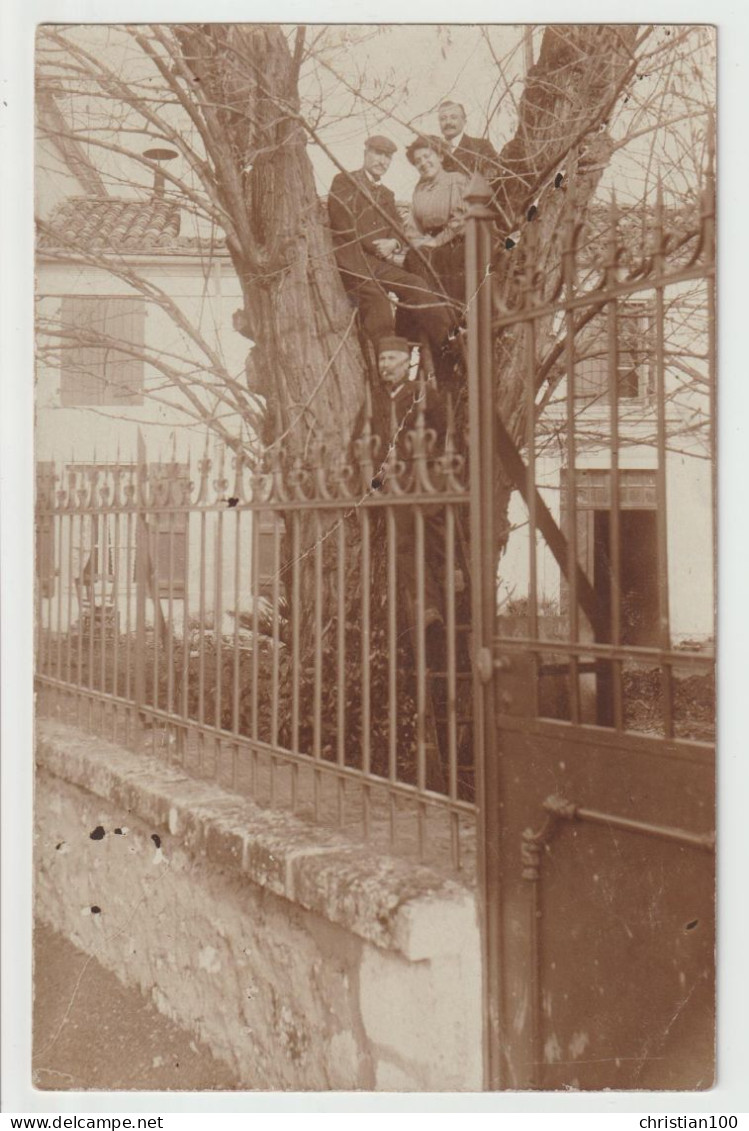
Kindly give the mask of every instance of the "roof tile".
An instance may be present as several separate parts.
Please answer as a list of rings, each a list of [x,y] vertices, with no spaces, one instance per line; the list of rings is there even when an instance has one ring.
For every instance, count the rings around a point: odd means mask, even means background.
[[[71,252],[104,249],[114,251],[145,252],[158,248],[161,252],[209,249],[213,241],[180,236],[180,205],[159,197],[141,200],[78,196],[64,200],[55,208],[45,226],[39,231],[38,246],[43,249],[67,250]]]

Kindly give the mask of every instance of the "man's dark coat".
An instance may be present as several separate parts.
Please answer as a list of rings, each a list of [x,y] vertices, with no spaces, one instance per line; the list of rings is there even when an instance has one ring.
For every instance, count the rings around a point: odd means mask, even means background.
[[[371,181],[362,169],[347,175],[340,172],[333,180],[328,199],[328,208],[336,259],[345,288],[356,302],[365,334],[375,343],[382,337],[394,333],[394,317],[388,294],[393,293],[412,316],[417,328],[425,332],[434,354],[438,356],[451,328],[451,318],[448,306],[435,297],[432,286],[419,275],[405,270],[398,264],[377,255],[374,241],[380,239],[399,239],[397,230],[401,221],[392,191],[380,183]]]
[[[362,169],[347,175],[340,173],[336,175],[331,185],[328,200],[328,207],[337,263],[342,269],[369,275],[371,267],[366,256],[376,257],[374,240],[399,238],[396,229],[401,223],[393,192],[381,183],[372,182]],[[374,205],[373,200],[391,220],[390,224]]]
[[[490,141],[485,138],[474,138],[463,134],[460,146],[453,152],[447,151],[444,157],[443,166],[445,171],[452,172],[458,171],[470,175],[478,169],[489,182],[496,180],[500,174],[499,157]]]

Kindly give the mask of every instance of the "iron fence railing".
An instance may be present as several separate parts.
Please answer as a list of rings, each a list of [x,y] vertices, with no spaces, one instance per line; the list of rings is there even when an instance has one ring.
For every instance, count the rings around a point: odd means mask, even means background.
[[[474,575],[488,653],[494,649],[494,671],[517,671],[517,693],[492,707],[492,718],[506,717],[508,725],[528,728],[538,719],[712,745],[714,741],[714,548],[715,544],[714,189],[710,179],[691,208],[666,209],[660,197],[634,219],[612,206],[592,234],[578,223],[572,207],[560,233],[556,269],[546,275],[538,270],[540,255],[535,228],[529,223],[509,303],[482,283],[491,277],[496,253],[492,238],[492,217],[479,193],[468,216],[468,291],[476,294],[469,321],[475,390],[473,459],[482,467],[471,483],[484,538],[475,549]],[[495,485],[497,469],[523,503],[513,513],[523,550],[514,564],[513,617],[496,617],[497,575]],[[564,631],[548,636],[549,604],[562,616]],[[505,382],[497,380],[498,356],[504,358]]]
[[[714,469],[713,223],[711,189],[698,210],[678,210],[667,222],[661,204],[622,224],[614,208],[596,236],[584,237],[571,205],[549,272],[542,273],[531,220],[517,249],[497,241],[494,214],[474,195],[467,228],[467,380],[448,392],[424,380],[424,368],[391,400],[375,378],[356,440],[342,452],[339,437],[313,437],[293,459],[288,445],[271,445],[261,467],[229,453],[189,462],[149,463],[144,450],[131,463],[38,465],[36,670],[48,708],[90,725],[106,725],[113,738],[149,746],[199,775],[217,778],[263,802],[359,831],[382,845],[461,866],[473,846],[475,796],[496,759],[492,738],[499,720],[506,727],[621,734],[711,742],[711,652],[673,644],[674,577],[681,571],[673,493],[685,460]],[[497,617],[498,549],[509,511],[497,511],[497,484],[524,500],[499,575],[514,578],[514,615]],[[713,554],[708,530],[690,549],[693,563]],[[516,269],[500,272],[496,256],[516,255]],[[506,672],[495,704],[492,673]],[[695,718],[694,692],[706,699],[701,717]]]
[[[42,465],[37,473],[37,674],[44,710],[182,764],[191,773],[219,780],[263,803],[357,831],[383,847],[460,868],[473,850],[473,762],[466,533],[468,499],[463,460],[456,451],[452,398],[440,397],[442,433],[429,426],[437,392],[420,378],[410,383],[380,431],[396,439],[383,446],[369,415],[348,453],[321,439],[308,447],[307,458],[285,463],[281,450],[271,447],[263,468],[252,468],[236,454],[185,462],[149,463],[143,450],[131,463]]]

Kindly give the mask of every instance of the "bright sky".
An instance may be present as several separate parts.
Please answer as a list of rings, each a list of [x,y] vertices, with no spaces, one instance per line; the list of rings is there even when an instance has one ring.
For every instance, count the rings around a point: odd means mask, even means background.
[[[514,132],[525,66],[524,27],[515,25],[421,25],[337,25],[307,28],[306,45],[313,52],[303,68],[300,86],[302,109],[325,143],[347,169],[361,168],[364,140],[374,132],[387,135],[399,146],[385,180],[400,200],[409,200],[417,178],[403,151],[417,131],[438,132],[437,107],[445,96],[466,105],[468,133],[489,137],[498,151]],[[653,64],[649,72],[637,76],[617,107],[614,138],[633,133],[637,140],[618,151],[601,184],[602,192],[614,187],[621,202],[640,200],[644,183],[654,186],[659,169],[678,192],[688,180],[695,184],[695,166],[704,166],[705,106],[710,104],[714,64],[714,38],[691,32],[674,72]],[[144,83],[143,91],[158,93],[147,78],[150,66],[119,26],[88,26],[73,28],[72,36],[129,83]],[[71,107],[76,126],[87,128],[99,113],[105,115],[95,124],[110,129],[99,135],[140,153],[155,141],[139,131],[143,124],[132,110],[122,112],[117,131],[110,130],[112,107],[81,90]],[[153,182],[151,172],[126,157],[90,147],[90,158],[108,174],[113,195],[133,195],[133,183],[146,187]],[[61,172],[59,161],[51,176],[45,175],[51,161],[47,155],[39,161],[38,186],[42,215],[60,198],[81,190]],[[317,145],[308,146],[320,193],[325,195],[337,168]],[[655,28],[647,49],[674,45],[680,29]],[[190,129],[183,112],[159,107],[187,137]],[[168,165],[169,171],[189,182],[195,178],[181,157]],[[652,131],[656,113],[670,128]],[[533,30],[534,52],[538,53],[542,30]],[[191,223],[185,215],[185,233]]]
[[[340,25],[326,28],[309,27],[306,43],[316,45],[316,59],[307,62],[300,82],[303,108],[320,127],[320,135],[346,168],[361,168],[364,140],[374,132],[389,135],[399,147],[386,179],[399,199],[410,199],[416,176],[403,151],[416,131],[439,132],[435,110],[446,96],[464,104],[468,114],[468,132],[478,136],[488,135],[498,149],[511,131],[515,116],[511,98],[519,97],[522,74],[522,28],[510,26],[398,25],[371,27]],[[142,80],[147,71],[130,41],[124,41],[118,27],[87,26],[73,30],[73,37],[130,83]],[[115,181],[114,195],[130,195],[128,183],[150,184],[152,174],[125,158],[91,147],[89,158]],[[62,197],[81,191],[75,184],[64,183],[61,167],[47,156],[39,160],[38,193],[42,213]],[[317,146],[308,147],[321,195],[325,193],[337,169]],[[97,112],[97,100],[81,92],[73,108],[75,125],[83,128]],[[123,134],[111,139],[140,153],[152,143],[145,135]],[[514,88],[509,96],[491,54],[507,58],[507,76]],[[189,175],[177,159],[168,168],[177,175]],[[133,128],[138,125],[131,112],[119,124]],[[359,87],[363,97],[355,98],[351,91]],[[55,167],[51,177],[45,175],[49,167]],[[98,106],[110,115],[110,106]]]
[[[446,96],[465,105],[468,117],[467,132],[475,136],[489,136],[497,149],[506,141],[516,120],[511,95],[507,95],[492,54],[507,60],[507,77],[516,84],[512,93],[519,98],[523,69],[522,28],[515,26],[393,25],[376,28],[342,27],[326,31],[325,43],[340,41],[339,49],[323,49],[316,65],[309,63],[303,75],[301,94],[306,104],[321,106],[323,115],[334,120],[321,130],[321,137],[347,168],[361,168],[364,139],[376,132],[390,137],[399,147],[385,180],[400,199],[409,199],[417,178],[403,151],[418,130],[439,134],[436,110]],[[336,169],[320,149],[309,148],[321,191],[325,193]],[[362,83],[362,94],[380,105],[369,105],[361,98],[354,107],[348,86],[355,89]],[[309,29],[308,42],[313,42],[317,29]],[[326,62],[340,77],[325,69]]]

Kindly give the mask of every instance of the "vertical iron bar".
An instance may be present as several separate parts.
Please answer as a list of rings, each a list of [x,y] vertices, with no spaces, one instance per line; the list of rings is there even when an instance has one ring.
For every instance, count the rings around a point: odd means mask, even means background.
[[[616,648],[621,644],[622,607],[621,600],[621,522],[619,404],[618,300],[615,295],[606,303],[607,330],[609,418],[610,438],[610,515],[609,524],[610,612],[609,639]],[[608,665],[611,675],[613,699],[613,725],[619,731],[623,726],[622,687],[622,661],[616,658]],[[609,225],[609,255],[608,286],[615,286],[616,280],[617,245],[618,239],[616,207],[613,201]]]
[[[119,493],[116,496],[118,503],[117,508],[113,510],[114,534],[113,551],[114,558],[113,565],[113,585],[112,594],[114,623],[113,632],[114,639],[113,647],[112,695],[118,696],[119,672],[119,640],[120,636],[119,627],[120,605],[121,567],[121,535],[122,513],[121,501]],[[117,493],[119,491],[120,483],[120,469],[118,465],[115,472]],[[113,741],[117,740],[116,730],[113,736]]]
[[[704,244],[704,259],[707,299],[708,333],[707,337],[709,438],[709,449],[711,457],[712,552],[713,568],[713,596],[717,593],[717,570],[718,536],[717,520],[718,508],[717,455],[716,354],[716,306],[715,283],[715,188],[713,167],[714,157],[714,122],[711,116],[709,124],[708,167],[701,219]]]
[[[425,571],[424,566],[425,544],[423,506],[418,502],[414,507],[415,535],[414,547],[416,587],[416,647],[417,691],[417,788],[420,795],[427,789],[426,715],[427,707],[425,618]],[[418,842],[420,859],[424,858],[426,812],[422,796],[420,796],[417,810],[418,824]]]
[[[191,528],[191,499],[189,469],[183,497],[184,513],[184,586],[183,609],[183,639],[181,685],[181,715],[185,725],[183,731],[181,755],[180,759],[183,765],[187,757],[188,730],[186,725],[189,713],[190,660],[191,644],[190,608]]]
[[[134,659],[134,672],[135,702],[142,722],[142,711],[145,704],[146,670],[145,661],[147,559],[149,555],[148,538],[149,534],[146,516],[148,477],[145,446],[142,435],[139,430],[136,481],[136,536],[135,555],[136,593]]]
[[[80,725],[82,699],[80,692],[83,681],[83,654],[84,638],[83,599],[83,580],[82,575],[83,565],[85,517],[81,503],[78,515],[78,570],[77,587],[79,607],[77,651],[77,680],[78,693],[76,697],[76,722]]]
[[[38,676],[44,675],[43,654],[43,638],[44,634],[43,619],[43,605],[41,575],[41,553],[42,545],[41,532],[45,519],[43,508],[43,499],[40,488],[39,475],[36,479],[35,516],[34,573],[35,633],[36,648],[35,663],[35,671]]]
[[[218,732],[222,729],[223,716],[222,712],[223,684],[223,620],[224,616],[223,597],[223,509],[218,499],[215,514],[214,587],[214,636],[215,658],[215,685],[214,726]],[[216,760],[215,773],[218,778],[220,750],[220,739],[216,736]]]
[[[536,328],[535,321],[529,311],[524,327],[524,366],[526,422],[527,498],[529,533],[529,635],[535,643],[539,641],[538,607],[538,564],[536,486],[536,421],[535,392]],[[536,716],[539,711],[538,683],[539,679],[539,653],[534,650],[531,654],[532,663],[531,690],[532,712]],[[531,286],[528,282],[525,293],[525,302],[529,308],[532,302]]]
[[[397,712],[398,702],[397,679],[397,653],[398,649],[397,630],[398,603],[397,574],[397,529],[393,506],[386,506],[387,569],[387,590],[388,612],[387,630],[388,650],[388,777],[391,784],[397,782]],[[395,847],[396,837],[395,812],[395,796],[391,790],[389,797],[389,831],[391,847]]]
[[[567,459],[566,507],[567,518],[568,639],[572,645],[579,646],[580,642],[577,572],[579,554],[578,541],[577,484],[577,447],[575,403],[575,365],[576,349],[574,325],[574,311],[570,305],[574,299],[576,283],[576,265],[574,241],[574,222],[571,214],[566,226],[563,259],[565,311],[566,427]],[[573,724],[580,723],[579,655],[577,651],[569,653],[569,671],[570,717]]]
[[[322,629],[323,583],[323,548],[321,536],[320,511],[314,510],[315,546],[314,568],[315,572],[314,625],[314,688],[313,711],[313,755],[315,763],[313,790],[314,796],[314,820],[319,821],[319,813],[321,778],[319,767],[321,755],[322,709],[322,650],[323,646]]]
[[[233,572],[234,583],[233,592],[234,618],[232,699],[232,711],[231,728],[234,735],[239,736],[240,716],[240,661],[241,657],[239,640],[241,591],[240,585],[241,569],[241,548],[242,512],[237,503],[234,510],[234,549]],[[237,787],[238,761],[238,746],[235,742],[232,748],[232,789],[236,791]]]
[[[366,507],[361,507],[361,575],[362,579],[361,614],[361,698],[362,771],[365,777],[362,789],[363,821],[364,838],[368,841],[370,834],[370,788],[368,780],[371,770],[371,734],[370,663],[371,641],[370,615],[371,560],[369,512]]]
[[[63,513],[62,518],[67,530],[67,573],[66,578],[67,600],[66,627],[67,644],[66,651],[66,678],[68,683],[72,683],[72,652],[73,638],[72,629],[72,601],[74,581],[73,577],[74,514],[70,513]],[[71,502],[68,498],[68,507]]]
[[[89,523],[91,546],[89,561],[90,571],[90,585],[89,596],[90,604],[87,649],[88,647],[88,676],[87,687],[92,692],[94,688],[94,659],[96,612],[96,581],[100,548],[98,542],[98,517],[93,504],[93,486],[87,508]],[[88,725],[92,726],[93,697],[89,694],[87,701],[89,714]]]
[[[57,512],[54,502],[54,469],[51,482],[49,507],[50,511],[49,521],[52,531],[52,572],[51,585],[56,597],[56,608],[57,612],[56,623],[57,648],[56,653],[56,677],[59,682],[62,678],[62,610],[63,560],[64,555],[63,544],[64,534],[62,514]]]
[[[291,747],[293,752],[299,753],[300,705],[300,618],[301,588],[300,567],[301,545],[300,527],[301,511],[292,511],[292,579],[291,612],[292,620],[291,629],[292,651],[292,700]],[[298,767],[296,762],[292,765],[291,800],[292,811],[296,812],[298,804]]]
[[[657,244],[655,257],[656,385],[657,440],[656,511],[659,630],[659,646],[664,654],[671,648],[668,566],[668,513],[665,357],[665,295],[663,251],[664,233],[662,189],[659,181],[656,208],[656,234]],[[666,739],[674,736],[673,687],[672,666],[662,661],[660,670],[662,695],[664,732]]]
[[[259,624],[260,572],[259,537],[262,511],[253,509],[251,523],[251,575],[253,599],[252,624],[252,634],[253,644],[252,649],[251,732],[253,740],[251,759],[251,792],[253,797],[257,797],[258,757],[257,743],[259,736],[258,704],[259,694]]]
[[[152,681],[153,709],[158,709],[160,705],[159,687],[160,659],[161,602],[159,564],[163,516],[164,512],[159,506],[159,487],[163,485],[162,473],[164,465],[159,460],[159,478],[154,484],[153,501],[157,509],[153,509],[149,516],[149,529],[151,536],[149,543],[147,567],[148,571],[148,584],[151,596],[153,619],[152,635],[153,647],[153,666]],[[152,739],[153,753],[156,754],[156,719],[152,716]]]
[[[345,764],[346,691],[346,564],[345,521],[342,513],[338,521],[337,560],[338,603],[337,608],[337,693],[337,765],[342,768]],[[339,825],[343,826],[344,818],[345,782],[344,775],[337,775],[337,816]]]
[[[500,943],[501,929],[499,856],[500,848],[498,769],[496,762],[494,714],[493,641],[496,612],[493,501],[494,467],[494,400],[491,328],[491,240],[489,226],[493,218],[487,206],[491,195],[486,183],[475,193],[467,194],[468,212],[466,231],[466,280],[468,301],[468,363],[470,446],[469,486],[470,490],[472,645],[474,721],[475,731],[479,892],[481,913],[484,990],[483,1032],[485,1088],[495,1090],[501,1086],[500,1055],[501,1023]]]
[[[205,635],[206,599],[206,565],[207,543],[206,510],[204,504],[200,511],[199,585],[199,646],[198,669],[198,722],[202,725],[198,737],[199,771],[203,773],[204,751],[205,738],[202,728],[205,720]]]
[[[174,710],[174,547],[175,515],[173,499],[169,501],[169,508],[166,513],[168,525],[168,570],[167,593],[167,638],[166,642],[167,686],[167,698],[166,709],[170,716]]]
[[[137,568],[136,549],[133,538],[137,533],[137,520],[134,522],[134,513],[138,497],[130,493],[134,488],[137,492],[137,484],[134,480],[134,470],[131,465],[128,472],[128,490],[126,494],[125,534],[126,546],[126,578],[125,595],[126,599],[125,618],[125,696],[129,703],[135,694],[133,683],[131,658],[132,648],[132,609],[133,585],[136,584],[135,573]]]
[[[445,627],[446,639],[445,704],[448,762],[448,793],[452,802],[457,801],[457,696],[456,661],[455,534],[455,515],[453,505],[447,504],[445,508],[445,534],[446,586],[445,599],[446,621]],[[457,812],[451,808],[449,816],[452,864],[457,867],[459,845],[459,825]]]
[[[106,694],[106,658],[107,642],[106,619],[107,597],[107,578],[109,574],[109,512],[105,503],[101,502],[102,511],[101,516],[102,561],[101,580],[101,626],[100,635],[101,639],[100,672],[100,689],[102,696]],[[101,699],[102,711],[106,700]],[[105,469],[104,475],[108,474]]]
[[[530,975],[529,982],[529,990],[531,1021],[531,1059],[528,1086],[533,1089],[538,1088],[543,1068],[543,1049],[542,1045],[543,1025],[541,931],[540,927],[541,919],[540,876],[536,875],[530,882],[531,890],[529,894],[529,916],[527,933],[529,942],[528,962]]]
[[[273,585],[272,608],[272,635],[273,645],[272,668],[272,692],[271,733],[270,742],[273,747],[278,746],[279,694],[279,659],[280,637],[279,607],[280,601],[281,547],[279,517],[274,509],[273,514]],[[273,782],[274,762],[271,761],[271,782]]]

